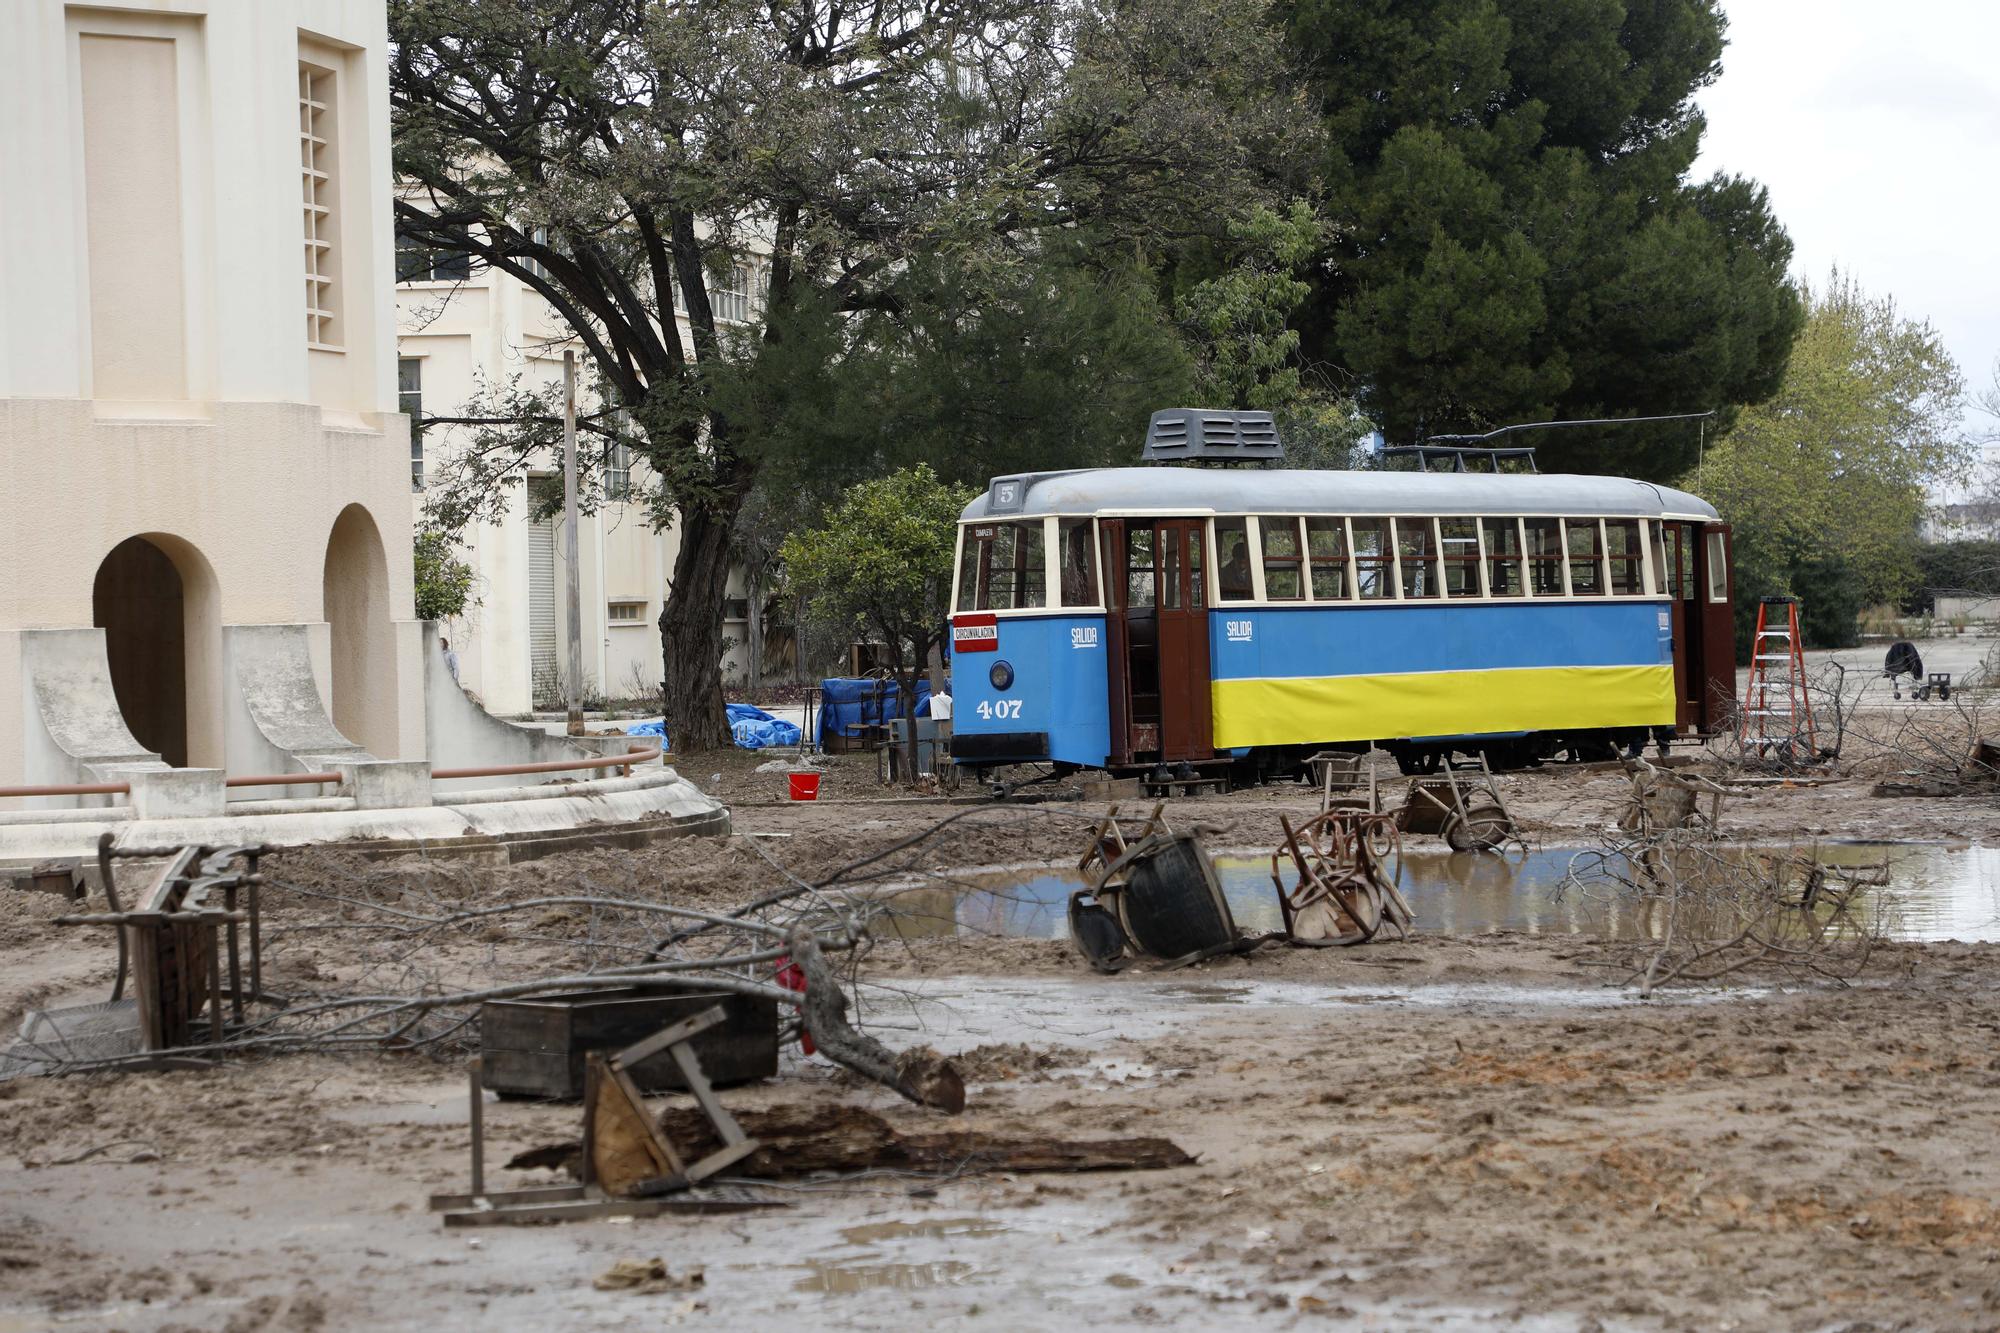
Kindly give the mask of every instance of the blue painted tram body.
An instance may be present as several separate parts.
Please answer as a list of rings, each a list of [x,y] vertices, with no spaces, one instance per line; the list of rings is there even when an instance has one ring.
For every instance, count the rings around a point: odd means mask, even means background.
[[[1707,734],[1718,725],[1734,680],[1727,528],[1706,501],[1665,487],[1608,477],[1143,467],[998,477],[962,514],[953,602],[954,758],[973,769],[1023,761],[1119,771],[1163,764],[1286,766],[1315,749],[1380,743],[1407,760],[1479,748],[1505,761],[1603,752],[1646,739]]]

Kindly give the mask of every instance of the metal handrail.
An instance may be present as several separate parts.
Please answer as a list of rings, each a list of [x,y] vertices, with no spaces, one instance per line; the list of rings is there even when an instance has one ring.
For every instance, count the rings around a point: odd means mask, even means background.
[[[661,755],[662,747],[655,746],[650,748],[634,748],[623,755],[601,756],[593,759],[547,761],[528,764],[457,769],[434,769],[431,775],[434,780],[517,775],[615,767],[623,768],[628,777],[632,765],[651,761]]]
[[[536,773],[619,768],[629,778],[632,767],[661,757],[662,747],[635,747],[625,754],[526,764],[431,770],[432,780],[521,775]],[[0,799],[15,798],[131,794],[130,782],[0,787]],[[225,788],[286,785],[339,783],[341,775],[335,772],[265,775],[247,775],[225,778]]]
[[[21,797],[51,797],[55,796],[129,794],[130,783],[95,783],[84,784],[0,787],[0,798]]]
[[[225,778],[225,788],[234,788],[273,785],[312,784],[323,784],[338,783],[342,776],[336,772],[265,775],[249,775]]]

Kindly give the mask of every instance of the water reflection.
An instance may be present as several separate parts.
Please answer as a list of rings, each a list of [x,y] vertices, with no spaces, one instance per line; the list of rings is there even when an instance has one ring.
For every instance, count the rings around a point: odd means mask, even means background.
[[[1583,934],[1635,938],[1656,934],[1659,922],[1616,895],[1557,891],[1577,854],[1576,849],[1545,849],[1501,855],[1419,849],[1406,854],[1401,884],[1425,932],[1460,935],[1502,930],[1553,935]],[[2000,941],[2000,848],[1898,843],[1832,843],[1819,845],[1819,857],[1827,864],[1858,867],[1888,862],[1890,884],[1865,895],[1868,913],[1880,912],[1891,936],[1919,940]],[[984,878],[975,892],[942,885],[898,893],[899,933],[910,936],[962,933],[1035,938],[1065,938],[1067,895],[1082,882],[1073,871]],[[1282,926],[1266,857],[1221,857],[1216,862],[1236,921],[1245,929],[1265,932]],[[1286,883],[1296,879],[1286,864]]]

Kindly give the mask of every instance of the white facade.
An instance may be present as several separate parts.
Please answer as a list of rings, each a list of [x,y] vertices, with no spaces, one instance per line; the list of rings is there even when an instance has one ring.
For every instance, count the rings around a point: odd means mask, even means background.
[[[132,0],[116,6],[13,0],[0,7],[0,514],[0,784],[83,782],[118,762],[256,771],[302,749],[363,749],[379,758],[422,758],[426,747],[421,636],[413,617],[407,435],[395,388],[384,0]]]
[[[504,517],[468,530],[462,555],[475,569],[477,606],[444,628],[460,661],[460,681],[494,714],[511,715],[561,707],[569,578],[564,560],[563,517],[531,524],[526,484],[508,487]],[[407,411],[463,417],[482,386],[502,385],[519,376],[524,387],[560,387],[566,326],[549,303],[513,274],[463,264],[434,280],[402,281],[397,292],[399,378]],[[578,549],[585,698],[631,699],[656,695],[663,673],[659,619],[679,547],[675,531],[653,529],[646,504],[611,498],[579,520]],[[733,577],[724,635],[732,642],[723,660],[726,679],[746,675],[748,627],[737,578]],[[740,269],[735,291],[714,293],[718,318],[750,318],[761,303],[761,273]],[[466,429],[436,424],[421,432],[425,478],[435,485],[440,463],[469,438]],[[561,491],[561,458],[533,459],[526,471]],[[578,345],[579,411],[591,411],[590,368]],[[643,463],[633,462],[628,493],[643,496],[647,481]],[[693,347],[691,331],[681,318],[682,346]],[[415,493],[411,512],[421,515],[424,495]],[[597,455],[586,439],[579,452]]]

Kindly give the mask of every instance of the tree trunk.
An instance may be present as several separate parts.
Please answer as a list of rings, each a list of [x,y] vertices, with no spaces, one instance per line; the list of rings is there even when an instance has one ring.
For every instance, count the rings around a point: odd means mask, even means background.
[[[916,712],[916,697],[919,672],[915,669],[904,671],[899,661],[896,672],[900,708],[905,725],[905,772],[906,784],[914,784],[918,777],[918,748]]]
[[[679,549],[660,622],[663,652],[663,710],[667,733],[674,751],[683,754],[729,747],[733,743],[724,707],[721,669],[723,614],[730,563],[730,533],[747,484],[700,505],[683,505],[678,514]]]
[[[762,606],[762,578],[761,567],[749,571],[747,582],[747,634],[749,659],[748,674],[750,701],[754,704],[760,703],[764,646]]]

